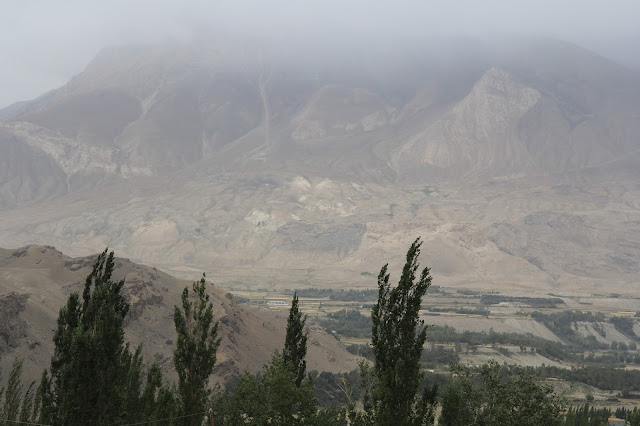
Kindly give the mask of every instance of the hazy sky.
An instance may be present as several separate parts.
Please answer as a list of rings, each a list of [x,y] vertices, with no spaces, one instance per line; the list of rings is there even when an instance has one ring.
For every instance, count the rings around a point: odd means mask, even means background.
[[[270,35],[277,39],[303,40],[307,37],[326,37],[328,41],[350,36],[365,40],[369,34],[388,37],[473,36],[545,35],[576,43],[622,62],[640,66],[640,0],[425,0],[421,1],[331,0],[177,1],[155,0],[101,1],[71,0],[0,0],[0,108],[20,100],[27,100],[64,84],[73,75],[79,73],[100,49],[108,45],[176,40],[188,41],[204,31],[218,31],[255,37]]]

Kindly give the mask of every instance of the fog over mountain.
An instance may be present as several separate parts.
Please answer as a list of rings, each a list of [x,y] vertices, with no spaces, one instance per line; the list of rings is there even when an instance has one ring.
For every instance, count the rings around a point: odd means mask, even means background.
[[[494,38],[507,41],[515,36],[549,37],[577,44],[628,66],[638,66],[640,32],[636,18],[640,13],[640,6],[634,0],[622,0],[605,4],[594,0],[515,2],[506,0],[456,1],[435,0],[426,2],[400,1],[392,3],[358,0],[347,2],[310,0],[302,3],[283,0],[268,3],[252,0],[210,2],[198,0],[176,1],[168,0],[129,2],[120,0],[88,3],[65,0],[48,3],[28,0],[3,4],[3,23],[0,34],[5,42],[0,47],[0,79],[3,89],[0,93],[0,108],[16,102],[34,98],[52,89],[63,85],[76,74],[105,46],[173,41],[214,40],[222,36],[241,37],[255,45],[267,43],[286,50],[288,46],[308,44],[313,41],[326,45],[326,57],[333,57],[332,48],[353,41],[360,48],[386,43],[400,49],[412,39],[426,45],[434,45],[434,39],[445,37]]]

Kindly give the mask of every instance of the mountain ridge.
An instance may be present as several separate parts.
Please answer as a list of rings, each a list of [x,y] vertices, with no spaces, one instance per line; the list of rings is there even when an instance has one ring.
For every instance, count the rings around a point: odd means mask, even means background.
[[[225,280],[255,285],[266,277],[271,286],[289,286],[293,283],[369,286],[366,273],[394,258],[419,234],[436,250],[425,250],[426,260],[449,286],[507,287],[510,282],[540,292],[596,287],[607,281],[620,292],[634,292],[639,214],[637,207],[640,110],[640,74],[570,44],[545,40],[511,43],[508,47],[477,43],[392,49],[359,53],[346,47],[329,60],[308,49],[268,56],[236,44],[209,46],[203,44],[114,48],[104,52],[68,84],[9,119],[0,120],[0,169],[0,237],[5,245],[52,244],[75,256],[90,253],[108,245],[136,260],[191,274],[193,270],[225,269]],[[612,236],[628,242],[619,246]]]

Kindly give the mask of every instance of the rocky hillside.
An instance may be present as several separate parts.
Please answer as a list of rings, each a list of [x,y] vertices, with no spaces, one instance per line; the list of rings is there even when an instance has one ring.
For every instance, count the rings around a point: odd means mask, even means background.
[[[73,255],[87,255],[109,245],[125,256],[193,277],[201,270],[212,271],[227,285],[375,285],[368,276],[387,261],[400,263],[407,246],[419,234],[426,240],[425,260],[445,285],[577,291],[606,284],[617,292],[636,291],[640,249],[639,175],[640,151],[640,75],[576,46],[552,40],[514,40],[509,46],[466,42],[427,46],[400,46],[356,51],[347,45],[330,51],[312,48],[278,52],[231,43],[107,48],[67,85],[31,102],[1,112],[0,127],[0,240],[5,245],[52,244]]]
[[[64,305],[69,294],[75,291],[81,292],[95,257],[71,258],[49,246],[28,246],[18,249],[0,249],[0,352],[3,356],[3,367],[9,366],[15,356],[25,357],[26,378],[35,380],[49,363],[53,350],[52,340],[59,309]],[[134,347],[142,343],[144,357],[147,362],[158,361],[165,370],[171,374],[173,368],[172,359],[175,337],[173,322],[173,307],[180,303],[180,293],[190,283],[175,278],[152,267],[138,265],[126,259],[116,258],[116,279],[125,278],[125,293],[131,305],[126,321],[126,338]],[[226,379],[247,369],[257,371],[269,360],[273,352],[283,347],[287,316],[267,310],[238,305],[230,294],[211,284],[209,289],[214,305],[214,315],[220,321],[219,334],[222,340],[214,373],[218,379]],[[354,357],[343,349],[337,341],[309,320],[308,368],[323,371],[349,371],[357,366]]]

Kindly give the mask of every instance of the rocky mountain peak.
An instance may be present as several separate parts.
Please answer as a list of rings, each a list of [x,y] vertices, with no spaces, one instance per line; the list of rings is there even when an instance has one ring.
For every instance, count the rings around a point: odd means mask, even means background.
[[[512,76],[503,70],[495,67],[485,72],[474,86],[470,94],[454,108],[454,110],[474,121],[475,132],[474,137],[479,138],[491,134],[503,132],[507,129],[509,123],[520,118],[539,101],[542,95],[539,91],[516,82]]]

